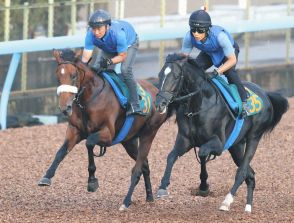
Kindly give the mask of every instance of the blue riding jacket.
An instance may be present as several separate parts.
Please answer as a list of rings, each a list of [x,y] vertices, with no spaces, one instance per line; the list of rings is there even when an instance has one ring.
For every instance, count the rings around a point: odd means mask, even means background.
[[[231,34],[222,27],[214,25],[210,28],[210,30],[206,40],[203,42],[196,40],[190,30],[189,32],[188,32],[184,40],[184,44],[186,40],[187,41],[190,41],[190,45],[208,54],[210,57],[214,66],[219,67],[222,63],[223,60],[225,56],[224,47],[223,49],[222,45],[226,45],[226,49],[232,53],[234,52],[233,48],[234,42],[234,40]],[[219,37],[225,33],[224,38],[219,38]],[[220,39],[224,42],[220,43]],[[185,49],[186,51],[190,49]]]
[[[119,20],[112,20],[111,25],[107,31],[103,38],[100,39],[95,37],[93,33],[91,28],[88,29],[85,40],[85,46],[84,48],[88,50],[93,50],[95,46],[99,48],[108,53],[119,53],[126,52],[129,46],[130,46],[135,42],[137,34],[136,33],[132,25],[129,23],[125,21]]]

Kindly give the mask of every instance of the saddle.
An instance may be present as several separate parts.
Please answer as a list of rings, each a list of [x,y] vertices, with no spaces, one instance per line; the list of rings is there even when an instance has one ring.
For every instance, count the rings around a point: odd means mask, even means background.
[[[226,150],[230,148],[238,137],[244,123],[244,119],[241,114],[242,112],[242,102],[236,86],[235,84],[228,84],[227,80],[226,80],[225,76],[221,75],[223,76],[214,76],[210,79],[220,91],[225,100],[232,112],[235,116],[235,121],[233,129],[231,133],[227,139],[224,145],[223,150]],[[249,97],[246,102],[250,105],[250,113],[246,115],[251,116],[256,114],[260,112],[262,107],[263,107],[263,100],[255,93],[246,87],[245,88],[248,93]]]
[[[234,84],[228,84],[227,80],[226,80],[225,76],[221,75],[222,76],[213,76],[211,79],[212,81],[215,85],[220,91],[225,99],[231,110],[235,115],[236,116],[240,116],[242,111],[242,101],[238,92],[237,86]],[[249,114],[247,114],[247,116],[251,116],[256,114],[260,112],[263,106],[263,100],[255,93],[251,90],[249,88],[245,87],[245,89],[250,97],[247,100],[247,102],[250,107]]]
[[[125,109],[127,108],[130,95],[128,87],[126,85],[122,79],[116,72],[112,70],[109,70],[105,72],[102,72],[103,77],[107,80],[112,87],[122,107]],[[141,109],[144,114],[147,115],[149,114],[151,110],[152,100],[150,93],[144,90],[138,82],[137,85],[137,93],[139,96],[139,100]]]
[[[106,79],[113,89],[115,94],[117,97],[121,106],[125,109],[127,108],[129,96],[130,95],[129,91],[127,87],[120,77],[113,71],[104,71],[101,75]],[[142,110],[145,115],[149,114],[151,110],[151,106],[152,100],[151,95],[146,91],[137,83],[137,92],[139,96],[140,104]],[[134,120],[134,116],[133,115],[131,116],[126,116],[125,122],[124,123],[122,127],[112,142],[112,146],[119,143],[125,139],[125,138],[128,134],[133,124]]]

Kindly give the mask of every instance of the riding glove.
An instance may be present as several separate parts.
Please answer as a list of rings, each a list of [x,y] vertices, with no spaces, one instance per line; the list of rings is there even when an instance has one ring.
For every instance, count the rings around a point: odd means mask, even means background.
[[[213,74],[212,72],[213,76],[215,76],[222,75],[215,69],[214,68]]]
[[[102,68],[106,69],[111,65],[113,64],[112,60],[108,58],[106,59],[107,58],[102,58],[100,62],[100,68]]]

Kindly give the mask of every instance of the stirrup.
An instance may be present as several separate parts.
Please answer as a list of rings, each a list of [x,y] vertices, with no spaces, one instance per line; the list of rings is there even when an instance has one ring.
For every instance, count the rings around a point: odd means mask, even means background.
[[[145,114],[141,111],[140,106],[136,106],[130,105],[130,106],[126,113],[126,116],[135,115],[140,115],[144,116],[147,114]]]
[[[247,117],[250,113],[249,109],[250,110],[249,104],[248,106],[247,101],[243,102],[242,103],[242,110],[241,114],[242,118],[243,118]]]

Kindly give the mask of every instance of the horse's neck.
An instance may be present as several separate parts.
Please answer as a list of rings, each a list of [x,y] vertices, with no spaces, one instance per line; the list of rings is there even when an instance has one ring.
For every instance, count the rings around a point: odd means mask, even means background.
[[[211,81],[210,81],[208,76],[203,71],[203,70],[197,67],[193,66],[192,67],[188,66],[184,72],[184,88],[189,92],[185,92],[187,93],[198,92],[198,98],[200,102],[206,98],[210,98],[211,96],[216,94],[216,92],[212,85]]]
[[[104,84],[103,78],[99,75],[98,75],[91,70],[87,68],[82,70],[86,73],[83,75],[81,75],[81,87],[84,88],[84,89],[88,96],[89,95],[94,95],[98,93],[96,92],[100,90],[99,89],[103,88]],[[89,99],[91,98],[87,96],[86,98],[90,98]]]
[[[201,69],[197,67],[193,66],[187,66],[184,71],[184,82],[186,89],[190,91],[190,93],[203,87],[202,85],[206,82],[205,77],[205,75]]]

